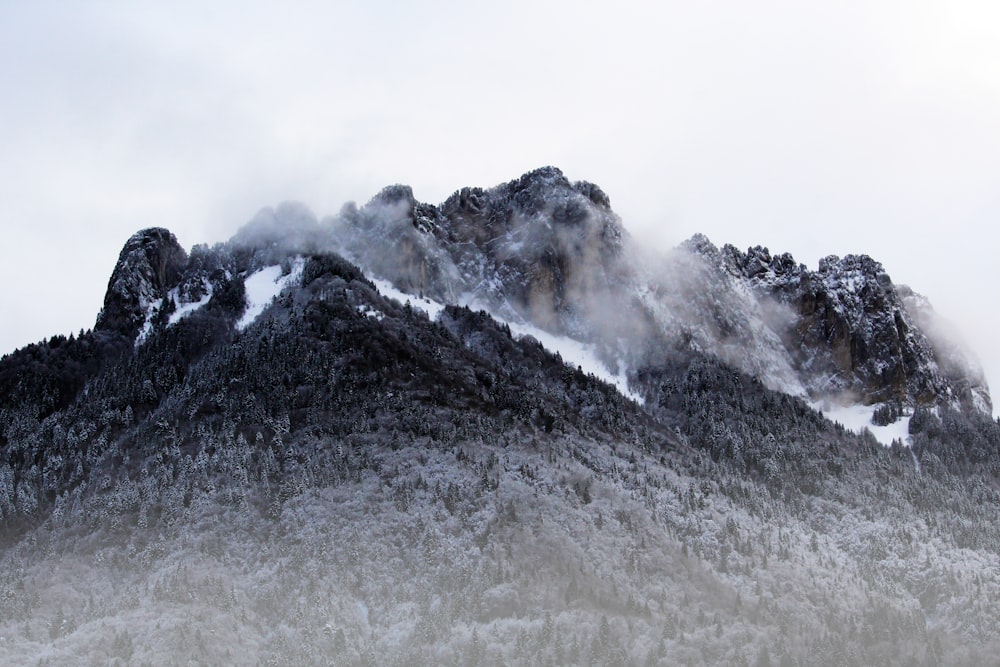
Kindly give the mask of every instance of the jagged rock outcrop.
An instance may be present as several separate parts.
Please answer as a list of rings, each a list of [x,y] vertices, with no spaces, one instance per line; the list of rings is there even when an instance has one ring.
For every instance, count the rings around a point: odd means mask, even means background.
[[[145,321],[150,304],[163,297],[179,280],[187,263],[187,254],[170,231],[163,228],[149,228],[136,233],[126,242],[110,279],[102,310],[98,316],[95,329],[117,332],[129,338],[135,338]]]
[[[964,408],[989,412],[990,404],[982,375],[954,344],[941,338],[935,346],[927,332],[933,316],[929,304],[906,288],[897,288],[880,263],[865,255],[829,256],[821,260],[816,271],[810,271],[787,254],[772,256],[766,247],[752,247],[745,253],[726,245],[720,253],[724,271],[744,282],[760,297],[773,299],[789,308],[792,317],[777,330],[805,387],[811,395],[850,394],[865,403],[894,403],[913,406],[948,402]],[[914,313],[918,300],[923,308],[918,318]]]
[[[398,289],[415,296],[485,308],[502,319],[529,323],[547,331],[597,345],[597,353],[610,368],[656,366],[668,355],[689,352],[712,355],[786,393],[816,399],[835,397],[852,402],[914,406],[940,404],[989,414],[991,403],[983,374],[944,331],[925,299],[894,285],[881,264],[864,255],[824,258],[813,272],[787,254],[772,255],[766,248],[717,247],[699,234],[672,252],[641,262],[607,196],[596,184],[569,181],[558,168],[544,167],[492,188],[463,187],[438,206],[419,202],[408,185],[387,186],[361,208],[347,204],[338,216],[319,222],[307,207],[290,203],[263,210],[226,245],[234,260],[231,272],[185,269],[187,257],[168,230],[149,228],[127,242],[111,280],[98,327],[135,338],[162,299],[163,308],[193,308],[213,294],[224,295],[231,276],[237,282],[263,268],[280,264],[285,275],[291,256],[337,251],[359,264],[372,277],[390,281]],[[238,290],[230,309],[237,313],[244,293]]]
[[[360,210],[349,209],[333,224],[340,248],[371,271],[392,281],[399,289],[453,302],[463,295],[472,295],[485,305],[508,316],[520,316],[553,331],[589,336],[594,324],[612,320],[603,309],[622,304],[620,290],[629,283],[630,269],[623,257],[625,235],[619,217],[611,211],[608,196],[595,185],[584,182],[572,183],[555,167],[544,167],[490,189],[466,188],[457,191],[440,206],[418,203],[409,187],[396,185],[386,188]]]
[[[636,368],[682,348],[712,354],[782,391],[815,399],[835,395],[853,402],[922,405],[945,403],[988,413],[990,402],[982,373],[943,335],[928,337],[931,316],[915,316],[881,265],[867,256],[826,257],[813,272],[787,254],[774,255],[759,246],[744,253],[731,246],[717,247],[700,234],[672,252],[641,264],[605,192],[589,182],[572,183],[555,167],[544,167],[492,188],[463,187],[438,206],[420,203],[407,185],[388,186],[361,209],[347,206],[338,218],[327,221],[336,248],[403,291],[449,303],[477,303],[503,318],[525,320],[548,331],[602,344],[606,360]]]

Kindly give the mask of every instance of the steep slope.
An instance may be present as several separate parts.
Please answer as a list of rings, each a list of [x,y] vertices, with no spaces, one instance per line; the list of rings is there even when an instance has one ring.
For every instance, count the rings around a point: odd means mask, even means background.
[[[541,328],[598,345],[608,366],[635,368],[656,361],[664,344],[712,354],[778,389],[798,396],[890,406],[895,412],[910,412],[918,405],[945,405],[991,414],[991,401],[981,370],[934,326],[933,312],[924,300],[904,299],[880,264],[865,256],[828,257],[812,272],[786,254],[775,257],[759,246],[743,253],[728,245],[720,251],[706,238],[698,236],[668,254],[638,253],[610,207],[609,198],[595,185],[584,182],[571,184],[559,170],[548,166],[491,189],[463,188],[438,207],[417,202],[408,186],[388,187],[361,209],[346,207],[340,216],[323,222],[333,247],[403,291],[447,303],[469,303],[510,321],[528,321]],[[934,337],[923,330],[935,327]]]
[[[149,307],[164,297],[168,288],[173,287],[187,261],[187,256],[172,233],[163,228],[152,228],[138,232],[129,239],[122,250],[108,287],[103,308],[97,320],[95,329],[113,331],[132,338],[138,334],[145,321]]]
[[[179,255],[166,230],[146,230],[129,240],[108,292],[123,314],[74,339],[53,339],[0,359],[0,662],[15,664],[259,663],[264,664],[981,664],[1000,647],[995,620],[1000,614],[1000,425],[946,397],[932,410],[917,405],[911,420],[912,445],[887,447],[828,422],[791,391],[770,390],[763,375],[783,362],[790,381],[811,376],[778,333],[799,302],[763,299],[747,268],[737,270],[705,239],[696,239],[660,266],[635,264],[616,220],[596,187],[568,184],[556,170],[542,170],[489,191],[465,192],[468,228],[452,229],[459,214],[417,204],[406,188],[388,188],[367,206],[321,222],[297,204],[264,210],[228,243]],[[516,330],[528,321],[557,341],[580,338],[610,364],[624,358],[638,404]],[[395,280],[395,289],[332,250],[347,247]],[[909,318],[923,306],[912,293],[883,286],[885,303],[902,303]],[[456,301],[483,302],[512,323],[460,305],[443,304]],[[948,383],[971,380],[954,358],[944,370]],[[592,309],[593,292],[621,308]],[[839,348],[817,337],[817,353]],[[585,217],[552,212],[579,206]],[[478,276],[501,274],[488,289]],[[862,288],[856,306],[874,299]]]
[[[721,255],[708,239],[700,235],[691,239],[669,253],[650,261],[645,280],[647,287],[640,288],[641,299],[661,332],[678,347],[713,355],[753,376],[758,377],[771,388],[797,396],[806,397],[805,379],[795,365],[782,339],[776,332],[790,316],[775,305],[759,299],[755,293],[721,269]]]
[[[766,248],[756,247],[743,253],[728,245],[723,250],[725,269],[763,296],[772,298],[789,307],[795,316],[781,332],[796,368],[809,379],[807,386],[812,394],[852,392],[866,403],[894,403],[914,406],[947,402],[963,409],[991,413],[992,408],[982,372],[964,356],[957,345],[939,334],[934,344],[928,332],[935,326],[935,318],[928,302],[908,288],[895,286],[881,264],[866,256],[826,257],[815,272],[795,263],[789,254],[772,257]]]

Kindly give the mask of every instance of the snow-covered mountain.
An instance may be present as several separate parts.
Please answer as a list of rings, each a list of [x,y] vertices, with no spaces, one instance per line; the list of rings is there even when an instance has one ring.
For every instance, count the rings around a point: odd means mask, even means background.
[[[766,248],[718,248],[700,234],[675,249],[659,253],[638,250],[611,207],[609,198],[596,184],[569,181],[557,168],[545,167],[493,188],[461,188],[439,206],[417,202],[409,186],[388,186],[361,208],[348,203],[338,215],[319,221],[305,206],[289,203],[263,210],[230,241],[238,264],[227,268],[205,247],[197,247],[189,260],[167,229],[144,230],[127,242],[112,277],[97,329],[117,331],[142,340],[157,323],[168,325],[238,279],[252,287],[246,313],[258,313],[287,282],[292,258],[313,252],[336,251],[356,263],[369,275],[417,301],[471,306],[549,342],[549,347],[619,386],[626,395],[642,399],[634,372],[672,353],[692,351],[712,355],[776,389],[806,399],[846,425],[871,428],[887,443],[906,434],[906,420],[916,408],[942,405],[991,415],[992,403],[982,370],[949,338],[928,302],[907,287],[896,287],[880,264],[867,256],[826,257],[813,272],[787,254],[772,256]],[[901,427],[884,428],[900,418]]]
[[[744,253],[727,244],[721,250],[699,235],[670,252],[652,253],[637,250],[601,188],[586,182],[571,183],[558,169],[547,166],[490,189],[464,187],[438,206],[417,202],[408,186],[388,186],[362,208],[347,204],[339,215],[319,221],[301,206],[290,204],[264,211],[236,235],[234,245],[274,254],[257,262],[277,262],[287,253],[332,249],[360,265],[371,277],[385,280],[411,297],[482,308],[510,324],[526,324],[591,346],[608,370],[614,374],[655,362],[667,350],[688,349],[711,354],[779,390],[815,401],[894,407],[900,413],[941,404],[991,414],[991,400],[982,371],[942,331],[927,301],[905,287],[896,287],[880,264],[866,256],[827,257],[814,272],[784,254],[772,257],[766,248],[756,247]],[[142,264],[134,292],[144,295],[156,274]],[[115,298],[136,317],[138,310],[110,292],[105,312],[115,312]],[[133,251],[134,238],[122,253],[126,265],[143,258]],[[161,265],[172,268],[176,250],[167,243]],[[121,291],[119,274],[130,273],[120,265],[111,289]],[[194,285],[213,280],[203,272]],[[99,327],[115,319],[105,315]]]
[[[762,248],[718,248],[700,235],[662,254],[638,250],[600,189],[546,167],[490,189],[464,188],[437,207],[420,202],[398,185],[322,221],[298,203],[263,210],[226,243],[184,250],[168,229],[144,229],[125,242],[94,329],[76,337],[53,337],[0,360],[0,664],[850,664],[980,664],[1000,646],[1000,433],[981,374],[950,339],[925,299],[891,281],[878,263],[866,257],[826,258],[815,272]],[[856,434],[824,418],[815,406],[845,422],[860,415]]]

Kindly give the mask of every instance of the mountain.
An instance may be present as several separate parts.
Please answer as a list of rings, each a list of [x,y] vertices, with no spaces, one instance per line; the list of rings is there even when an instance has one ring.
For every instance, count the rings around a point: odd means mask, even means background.
[[[940,325],[927,300],[904,286],[895,286],[881,264],[866,256],[825,257],[816,271],[809,271],[786,254],[772,258],[766,248],[753,247],[745,254],[728,245],[723,250],[723,268],[754,291],[792,309],[792,320],[781,333],[795,365],[807,378],[811,395],[831,390],[853,393],[867,403],[894,402],[906,405],[932,405],[943,402],[991,415],[992,405],[982,369],[965,357],[955,343],[938,334]]]
[[[586,182],[570,183],[558,169],[548,166],[491,189],[463,188],[439,207],[416,202],[409,187],[388,187],[360,210],[347,208],[339,219],[327,221],[335,249],[403,291],[448,303],[469,303],[509,320],[525,321],[549,331],[593,343],[602,349],[609,365],[625,364],[631,368],[654,362],[663,342],[710,353],[779,389],[815,400],[828,398],[908,409],[941,404],[991,415],[992,407],[983,372],[949,339],[927,333],[938,330],[932,308],[906,287],[897,288],[879,263],[866,256],[828,257],[812,272],[785,254],[772,258],[766,248],[751,248],[745,254],[729,245],[719,250],[701,235],[666,256],[644,257],[634,246],[601,188]]]
[[[602,189],[546,167],[489,189],[462,188],[439,206],[420,203],[407,186],[389,186],[366,204],[320,220],[299,203],[264,209],[224,244],[184,249],[167,229],[143,229],[125,242],[93,330],[28,346],[0,359],[0,662],[15,664],[982,664],[997,650],[1000,609],[1000,431],[981,372],[948,336],[925,299],[891,281],[879,263],[862,255],[825,259],[815,272],[762,248],[718,248],[701,235],[666,253],[645,252],[630,238]],[[822,416],[860,410],[871,426],[856,433]]]

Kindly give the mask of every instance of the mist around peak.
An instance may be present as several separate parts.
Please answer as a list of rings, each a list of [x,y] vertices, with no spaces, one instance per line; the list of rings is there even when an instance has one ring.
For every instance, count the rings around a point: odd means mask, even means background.
[[[760,245],[743,252],[730,245],[718,247],[703,235],[696,235],[675,249],[659,250],[630,237],[601,188],[585,181],[571,182],[557,167],[542,167],[494,187],[462,187],[438,205],[420,202],[408,185],[386,186],[361,207],[351,203],[321,221],[301,205],[284,203],[275,210],[264,209],[233,238],[234,247],[244,246],[273,264],[292,254],[335,251],[406,293],[438,302],[476,305],[507,321],[528,324],[596,346],[609,371],[658,363],[665,352],[709,354],[776,389],[815,401],[831,395],[854,395],[862,404],[918,406],[947,402],[967,410],[990,411],[988,391],[977,364],[948,338],[925,306],[912,314],[904,303],[907,290],[897,289],[881,264],[864,255],[826,256],[813,271],[786,253],[774,255]]]
[[[126,242],[108,297],[129,319],[69,338],[55,337],[0,359],[0,657],[15,664],[186,662],[292,664],[753,664],[978,664],[997,647],[998,562],[1000,425],[955,397],[963,379],[940,372],[936,349],[905,304],[913,298],[864,257],[830,258],[815,272],[762,248],[718,248],[702,236],[670,252],[649,254],[628,235],[599,188],[569,182],[559,170],[543,169],[491,188],[463,188],[440,206],[420,203],[409,188],[391,185],[367,203],[321,220],[299,204],[265,209],[227,242],[183,252],[165,229],[142,232]]]

